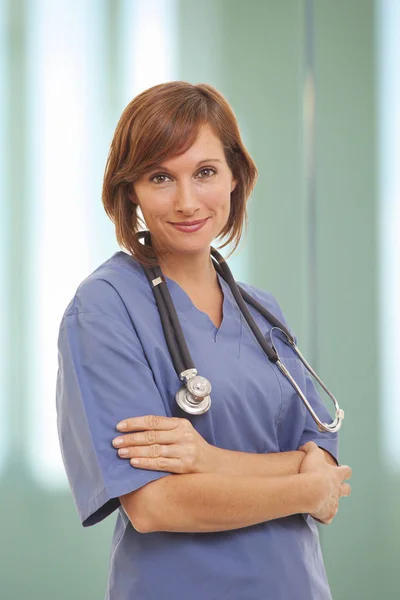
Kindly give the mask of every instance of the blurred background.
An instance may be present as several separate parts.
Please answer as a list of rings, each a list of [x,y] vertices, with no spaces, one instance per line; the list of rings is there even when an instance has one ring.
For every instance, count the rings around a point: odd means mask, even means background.
[[[114,515],[94,528],[81,528],[61,463],[55,421],[56,342],[61,315],[81,280],[119,248],[101,204],[101,184],[109,146],[121,112],[134,95],[152,85],[173,79],[211,83],[226,96],[237,116],[244,140],[259,169],[259,181],[250,201],[250,234],[229,262],[237,279],[270,290],[279,300],[303,350],[337,396],[347,414],[341,434],[341,462],[353,466],[353,496],[343,501],[333,525],[320,529],[327,571],[335,600],[394,600],[399,598],[398,568],[400,555],[400,400],[400,4],[399,0],[0,0],[0,487],[0,599],[99,599],[104,597]]]

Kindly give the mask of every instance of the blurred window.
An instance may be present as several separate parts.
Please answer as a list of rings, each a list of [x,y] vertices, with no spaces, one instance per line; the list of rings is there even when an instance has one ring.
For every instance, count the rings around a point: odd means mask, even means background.
[[[28,116],[29,132],[29,217],[31,236],[29,265],[31,305],[29,341],[29,375],[31,396],[29,400],[29,446],[28,461],[35,478],[43,487],[54,488],[66,485],[56,430],[55,393],[57,366],[57,335],[62,314],[80,282],[104,260],[101,247],[115,244],[113,251],[117,250],[113,228],[105,229],[98,227],[101,212],[101,183],[109,145],[117,121],[105,102],[107,94],[105,38],[108,34],[107,3],[94,0],[65,2],[60,0],[30,2],[28,50],[29,96]],[[120,112],[133,96],[151,85],[175,78],[174,49],[174,0],[142,0],[134,2],[127,0],[118,5],[117,28],[118,53],[116,59],[121,66],[121,86],[119,90]]]
[[[6,326],[6,315],[8,311],[7,280],[7,264],[8,256],[6,228],[8,221],[8,209],[6,200],[5,185],[6,139],[5,131],[6,127],[5,120],[6,111],[4,101],[6,97],[6,67],[7,63],[6,44],[5,0],[0,0],[0,291],[0,408],[0,474],[3,470],[8,442],[6,422],[7,418],[7,407],[6,403],[7,397],[6,389],[7,353],[6,349],[8,332]]]
[[[379,198],[380,220],[380,272],[381,276],[380,289],[380,347],[383,405],[382,414],[382,434],[385,462],[391,469],[400,470],[400,437],[398,428],[400,421],[400,241],[400,59],[400,3],[396,0],[382,0],[378,4],[378,27],[379,119],[380,132],[379,140],[380,182]]]

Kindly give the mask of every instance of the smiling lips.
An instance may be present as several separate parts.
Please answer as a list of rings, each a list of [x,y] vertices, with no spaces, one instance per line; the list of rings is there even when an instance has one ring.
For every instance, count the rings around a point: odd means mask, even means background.
[[[179,223],[171,223],[172,226],[178,230],[184,232],[193,232],[197,231],[203,227],[207,220],[208,219],[202,219],[204,220]]]

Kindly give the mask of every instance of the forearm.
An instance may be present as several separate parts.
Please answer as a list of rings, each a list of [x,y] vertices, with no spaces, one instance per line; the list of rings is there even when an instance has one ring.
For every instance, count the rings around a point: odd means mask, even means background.
[[[220,474],[240,476],[257,476],[272,477],[299,474],[301,463],[305,455],[303,451],[295,451],[261,454],[233,451],[223,449],[214,446],[211,464],[213,473]]]
[[[291,475],[284,477],[241,477],[229,475],[205,474],[185,474],[181,475],[171,475],[150,483],[134,493],[120,498],[125,510],[136,528],[143,533],[158,531],[181,532],[212,532],[236,529],[294,514],[312,511],[316,497],[316,481],[312,474]]]

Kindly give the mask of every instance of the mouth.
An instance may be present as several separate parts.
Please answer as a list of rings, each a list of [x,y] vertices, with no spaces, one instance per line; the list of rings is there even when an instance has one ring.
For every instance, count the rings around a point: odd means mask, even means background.
[[[189,233],[197,231],[202,228],[205,224],[207,222],[208,218],[206,218],[206,219],[194,221],[188,221],[176,223],[170,223],[174,228],[180,231]]]

